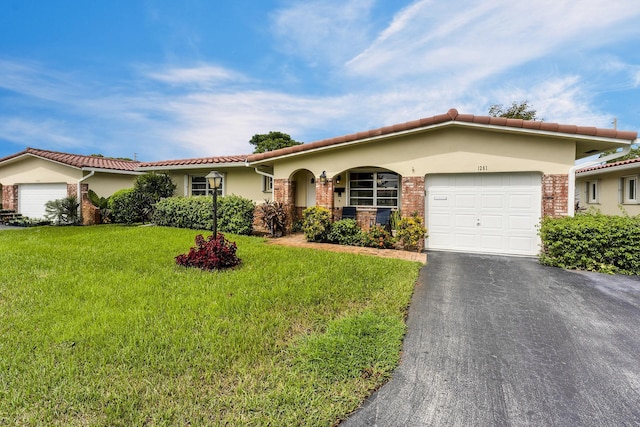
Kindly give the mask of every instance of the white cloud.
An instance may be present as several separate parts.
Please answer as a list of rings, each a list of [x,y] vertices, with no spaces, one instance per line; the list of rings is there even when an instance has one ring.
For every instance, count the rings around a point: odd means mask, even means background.
[[[633,25],[633,18],[640,15],[640,3],[632,0],[613,2],[594,0],[580,2],[549,0],[527,3],[504,0],[480,3],[469,0],[456,3],[456,7],[440,2],[421,0],[399,12],[389,26],[365,49],[346,63],[347,70],[355,76],[381,80],[416,79],[423,81],[436,78],[442,81],[468,85],[525,63],[566,49],[570,52],[603,44],[619,36],[621,31],[631,31],[621,24]]]
[[[369,16],[374,0],[316,0],[310,1],[298,2],[287,8],[279,10],[272,14],[272,30],[277,40],[278,48],[290,54],[300,56],[311,64],[322,63],[336,64],[343,61],[367,43],[369,28]]]
[[[205,64],[191,67],[173,67],[162,69],[158,71],[149,71],[145,73],[148,78],[172,85],[188,85],[193,84],[206,87],[233,81],[243,81],[248,80],[241,74],[222,67]]]

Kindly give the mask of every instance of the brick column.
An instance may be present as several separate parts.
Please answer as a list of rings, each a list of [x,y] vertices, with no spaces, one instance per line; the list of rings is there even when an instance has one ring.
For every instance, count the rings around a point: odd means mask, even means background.
[[[274,179],[273,186],[273,201],[283,203],[288,218],[286,228],[289,231],[293,222],[295,213],[295,181],[288,179]]]
[[[81,187],[81,217],[83,225],[93,225],[97,224],[101,222],[100,214],[99,213],[99,209],[93,205],[90,201],[88,197],[89,185],[82,182]]]
[[[18,207],[18,185],[2,185],[2,208],[6,210],[12,210],[17,211]]]
[[[316,179],[316,205],[327,208],[333,213],[334,203],[334,184],[332,179],[327,179],[325,183],[321,183],[319,179]]]
[[[559,217],[566,216],[568,213],[568,175],[564,174],[556,174],[552,175],[544,175],[542,182],[542,216]]]
[[[425,207],[425,176],[412,176],[408,177],[404,176],[401,179],[401,206],[400,208],[403,216],[409,216],[415,212],[424,219],[425,213],[424,209]]]

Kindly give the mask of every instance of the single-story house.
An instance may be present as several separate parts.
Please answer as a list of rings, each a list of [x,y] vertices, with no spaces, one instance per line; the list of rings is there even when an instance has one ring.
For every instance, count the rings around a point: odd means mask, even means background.
[[[208,190],[204,176],[213,169],[224,174],[222,194],[237,194],[258,202],[269,199],[284,203],[292,217],[298,217],[304,208],[317,205],[330,209],[336,219],[341,218],[345,207],[355,208],[357,221],[365,227],[374,222],[377,208],[399,209],[404,216],[414,213],[424,217],[429,235],[424,245],[429,249],[524,255],[535,255],[539,250],[537,227],[542,216],[562,216],[572,214],[574,207],[572,178],[576,170],[575,161],[606,151],[628,146],[636,140],[637,132],[462,114],[453,108],[446,113],[409,122],[262,153],[241,156],[219,157],[139,163],[132,169],[137,173],[152,171],[168,173],[173,179],[181,196],[206,194]],[[0,184],[14,186],[33,182],[15,178],[16,172],[8,173],[3,170],[19,154],[0,160]],[[20,167],[24,177],[27,167]]]
[[[31,218],[43,218],[45,214],[45,205],[47,201],[59,199],[80,194],[83,196],[82,213],[85,223],[92,223],[95,216],[95,208],[87,201],[86,197],[89,187],[100,196],[107,197],[119,189],[132,187],[136,175],[143,173],[136,170],[141,162],[72,154],[32,148],[28,148],[23,151],[0,159],[0,183],[2,187],[2,209],[13,210]]]
[[[614,215],[628,214],[633,216],[640,215],[640,198],[638,194],[638,178],[640,174],[640,158],[636,158],[613,163],[596,165],[579,169],[576,173],[576,188],[579,207],[585,209],[592,207],[605,214]]]

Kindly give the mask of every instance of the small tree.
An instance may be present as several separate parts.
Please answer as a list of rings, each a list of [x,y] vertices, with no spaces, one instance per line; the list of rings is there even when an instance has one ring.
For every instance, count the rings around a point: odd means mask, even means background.
[[[302,144],[302,142],[293,140],[288,134],[276,131],[272,131],[267,134],[257,134],[252,137],[249,143],[256,147],[253,153],[262,153],[279,149]]]
[[[527,100],[524,100],[519,103],[514,101],[510,107],[506,108],[501,104],[495,104],[491,105],[488,112],[490,116],[495,117],[513,118],[525,120],[537,120],[537,112],[532,107]]]
[[[138,192],[145,194],[155,203],[161,199],[173,196],[176,188],[176,185],[167,174],[151,172],[150,173],[146,173],[137,177],[134,183],[134,189]]]
[[[77,224],[79,220],[78,209],[79,205],[75,196],[70,196],[65,198],[49,201],[45,204],[46,213],[45,217],[50,220],[53,220],[56,225],[66,225]]]

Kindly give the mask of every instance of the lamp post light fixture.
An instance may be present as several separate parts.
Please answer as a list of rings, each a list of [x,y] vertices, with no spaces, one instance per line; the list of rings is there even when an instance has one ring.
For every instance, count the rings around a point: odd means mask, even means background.
[[[218,190],[221,186],[223,177],[218,171],[212,171],[205,177],[209,184],[209,188],[213,190],[213,238],[216,239],[217,237],[217,194]]]

